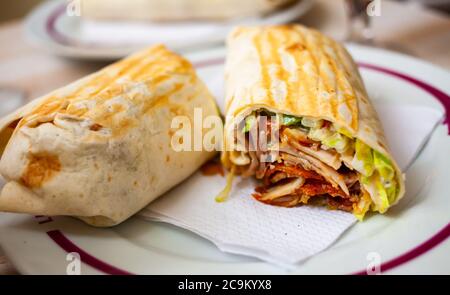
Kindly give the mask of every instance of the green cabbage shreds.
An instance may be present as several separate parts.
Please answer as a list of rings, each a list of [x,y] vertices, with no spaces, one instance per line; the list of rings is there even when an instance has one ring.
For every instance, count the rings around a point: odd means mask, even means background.
[[[313,128],[321,128],[323,124],[323,120],[319,119],[315,119],[306,117],[303,117],[301,121],[301,124],[306,127]]]
[[[388,196],[386,190],[377,173],[374,173],[371,177],[361,176],[361,182],[363,186],[369,193],[375,205],[375,209],[381,213],[383,213],[389,208],[389,204]]]
[[[387,196],[389,203],[390,204],[394,203],[397,195],[397,184],[393,179],[389,184],[389,186],[386,186],[386,183],[385,185]]]
[[[350,141],[347,137],[342,135],[339,133],[334,133],[333,135],[326,138],[321,142],[326,146],[331,148],[335,148],[337,152],[341,153],[345,152],[345,151],[349,145]]]
[[[297,125],[301,124],[302,118],[288,115],[283,115],[282,118],[282,125],[289,126]]]
[[[333,131],[332,133],[328,128],[319,128],[315,129],[311,128],[308,134],[308,136],[310,139],[322,142],[323,141],[327,138],[333,135]]]
[[[350,138],[352,138],[352,136],[351,132],[346,129],[347,128],[342,127],[340,128],[337,129],[337,130],[339,133],[344,135]]]
[[[377,179],[376,178],[375,183],[377,191],[377,195],[379,199],[379,204],[377,204],[377,208],[380,213],[383,213],[388,209],[389,205],[388,197],[384,186],[378,176]]]
[[[372,153],[372,149],[367,145],[358,139],[356,139],[355,144],[355,155],[352,161],[352,165],[356,170],[362,174],[367,177],[372,175],[375,168],[374,166],[374,162]]]
[[[347,137],[337,132],[333,131],[328,128],[311,128],[308,134],[308,137],[313,140],[319,141],[325,146],[329,148],[333,148],[340,153],[344,153],[346,149],[350,146],[351,142],[350,138]]]
[[[373,151],[374,164],[379,173],[384,180],[390,180],[394,178],[394,169],[393,169],[391,161],[385,156],[377,151]]]
[[[245,118],[245,123],[244,127],[242,131],[245,133],[249,132],[256,121],[256,118],[254,114],[251,114]]]

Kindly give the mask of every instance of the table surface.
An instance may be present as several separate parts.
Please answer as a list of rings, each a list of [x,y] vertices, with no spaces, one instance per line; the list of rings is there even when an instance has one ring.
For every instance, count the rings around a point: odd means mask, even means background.
[[[64,59],[49,54],[45,51],[32,46],[25,40],[21,21],[15,21],[0,25],[0,86],[5,87],[10,87],[24,90],[29,100],[30,100],[95,71],[106,64],[101,62],[89,62]],[[388,48],[415,56],[450,70],[450,17],[412,4],[396,3],[384,0],[381,7],[381,15],[372,17],[374,34],[376,42]],[[342,1],[316,0],[315,4],[309,13],[300,19],[301,23],[317,28],[340,41],[345,34],[345,13]],[[17,274],[14,268],[2,254],[0,248],[0,274]]]

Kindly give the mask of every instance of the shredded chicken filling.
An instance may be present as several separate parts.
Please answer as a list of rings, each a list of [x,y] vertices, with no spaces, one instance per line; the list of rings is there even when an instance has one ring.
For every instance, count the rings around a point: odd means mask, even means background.
[[[246,164],[238,168],[240,173],[244,176],[254,176],[262,181],[262,185],[255,189],[254,198],[264,203],[279,206],[290,207],[302,204],[313,204],[326,205],[331,208],[347,211],[352,211],[354,207],[359,201],[362,193],[357,172],[342,164],[342,157],[335,149],[324,149],[320,142],[308,138],[307,133],[300,129],[281,126],[279,130],[279,149],[278,156],[270,161],[260,161],[269,151],[261,151],[258,147],[262,136],[266,136],[269,141],[269,134],[257,132],[257,136],[251,136],[249,131],[245,138],[245,150],[241,156],[246,158]],[[272,121],[268,120],[267,124],[268,130]],[[254,121],[259,122],[259,114]]]

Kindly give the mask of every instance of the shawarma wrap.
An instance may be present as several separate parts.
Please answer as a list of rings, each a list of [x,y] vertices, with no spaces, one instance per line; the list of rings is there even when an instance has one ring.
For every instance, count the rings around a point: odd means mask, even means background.
[[[286,26],[248,27],[237,28],[229,36],[226,69],[226,99],[225,150],[222,154],[222,161],[233,173],[260,178],[263,184],[255,190],[254,198],[268,204],[290,207],[301,204],[317,204],[352,212],[361,219],[368,210],[383,213],[404,195],[404,181],[402,173],[389,151],[378,116],[369,99],[356,64],[343,46],[317,31],[298,25]]]
[[[194,108],[200,108],[205,116],[218,115],[218,110],[211,94],[197,76],[191,63],[169,51],[163,46],[155,46],[109,66],[100,71],[33,101],[0,121],[0,172],[7,182],[0,193],[0,211],[26,213],[41,215],[65,215],[78,217],[87,223],[96,226],[113,226],[127,219],[162,194],[182,181],[213,156],[214,152],[175,151],[171,144],[172,135],[171,122],[175,116],[185,116],[193,123]]]

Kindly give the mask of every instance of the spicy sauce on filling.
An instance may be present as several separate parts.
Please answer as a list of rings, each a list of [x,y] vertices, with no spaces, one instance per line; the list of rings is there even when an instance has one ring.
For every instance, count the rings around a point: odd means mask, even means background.
[[[359,201],[359,184],[357,183],[350,188],[350,196],[343,192],[339,187],[335,187],[314,171],[307,170],[299,166],[287,166],[280,163],[278,164],[272,164],[263,177],[263,185],[256,188],[253,197],[257,200],[266,204],[287,207],[291,207],[302,204],[325,205],[331,209],[336,209],[351,212],[353,209],[353,205]],[[278,185],[287,183],[298,177],[303,177],[306,181],[292,193],[268,200],[263,199],[264,194]],[[341,173],[352,173],[351,171],[342,169]]]
[[[200,169],[203,175],[208,176],[219,175],[224,176],[224,169],[218,157],[216,157],[203,164]]]

